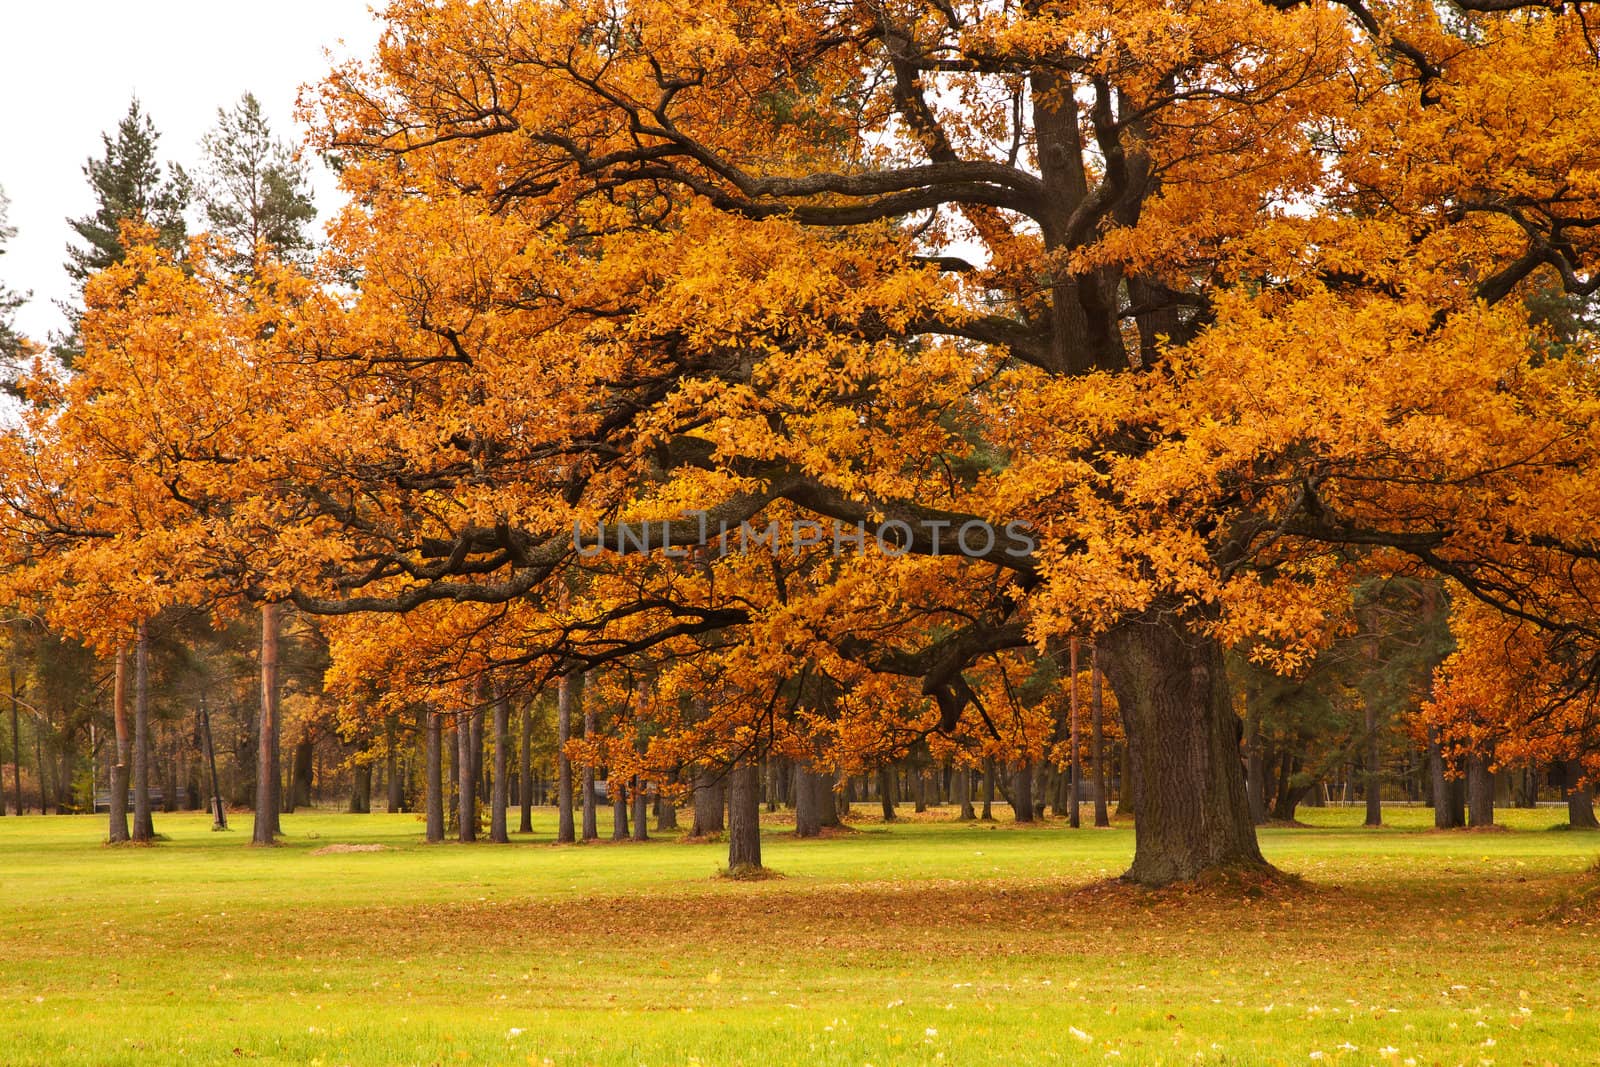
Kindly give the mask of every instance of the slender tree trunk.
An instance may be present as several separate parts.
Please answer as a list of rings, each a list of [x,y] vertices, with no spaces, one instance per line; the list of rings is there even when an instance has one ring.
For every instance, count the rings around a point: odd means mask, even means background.
[[[441,716],[435,709],[429,708],[420,713],[425,719],[425,782],[426,840],[430,843],[442,843],[445,837],[444,790]]]
[[[993,755],[984,758],[983,773],[983,788],[981,821],[995,821],[992,810],[996,786],[996,767]]]
[[[1080,803],[1081,769],[1079,728],[1079,714],[1077,685],[1079,641],[1075,636],[1071,641],[1071,676],[1069,710],[1070,719],[1069,738],[1070,749],[1069,826],[1075,829],[1081,826]]]
[[[1373,698],[1369,694],[1365,709],[1365,723],[1367,746],[1364,788],[1366,813],[1364,825],[1370,827],[1380,827],[1382,823],[1381,768],[1377,707]]]
[[[1103,692],[1103,679],[1098,645],[1091,647],[1091,689],[1090,696],[1092,757],[1094,762],[1094,826],[1099,827],[1110,827],[1108,805],[1103,724],[1104,711]]]
[[[1590,786],[1578,786],[1582,776],[1582,765],[1576,760],[1567,760],[1564,765],[1564,779],[1569,819],[1569,827],[1574,830],[1591,830],[1600,829],[1600,823],[1597,819],[1594,807],[1593,790]]]
[[[493,717],[493,754],[492,763],[490,840],[494,843],[508,843],[507,812],[509,795],[508,764],[510,701],[503,689],[497,686],[494,694]]]
[[[141,620],[136,631],[133,771],[134,811],[132,838],[136,843],[152,841],[155,835],[149,795],[149,774],[150,752],[148,638],[146,624]]]
[[[1468,825],[1472,827],[1485,827],[1494,825],[1494,777],[1490,770],[1490,755],[1473,755],[1467,761],[1467,781]]]
[[[471,751],[473,732],[470,711],[462,710],[457,713],[456,720],[457,823],[458,843],[474,843],[477,837],[477,827],[476,762]]]
[[[1261,730],[1261,710],[1258,705],[1259,699],[1252,688],[1246,691],[1246,738],[1247,760],[1246,777],[1247,799],[1253,823],[1259,826],[1267,822],[1266,769],[1270,762],[1266,757]]]
[[[397,748],[396,727],[395,717],[391,714],[386,720],[386,809],[390,814],[405,810],[405,793],[400,770],[401,765]]]
[[[531,812],[534,796],[531,747],[532,743],[532,708],[525,704],[520,714],[519,761],[518,777],[520,814],[519,833],[529,834],[533,832]]]
[[[199,713],[200,736],[210,782],[209,806],[213,819],[213,831],[227,830],[226,810],[222,797],[219,780],[211,722],[205,696],[202,692]]]
[[[882,816],[885,822],[896,821],[896,812],[894,781],[894,772],[892,767],[886,765],[878,769],[878,789]]]
[[[573,701],[581,697],[581,677],[568,672],[558,679],[557,719],[557,763],[558,843],[574,843],[576,836],[574,821],[574,798],[572,765],[566,749],[571,736]]]
[[[596,805],[594,768],[587,764],[583,768],[581,785],[582,789],[582,835],[585,842],[598,839],[598,829]],[[587,742],[595,732],[595,719],[592,709],[585,708],[583,715],[583,736]]]
[[[645,780],[636,774],[630,781],[630,790],[632,794],[633,819],[631,839],[636,842],[644,842],[649,840],[647,823],[649,812],[649,799]]]
[[[129,840],[127,805],[131,768],[131,743],[126,705],[126,649],[119,645],[115,658],[113,693],[113,720],[115,736],[115,757],[110,774],[109,823],[109,840],[116,844]],[[16,721],[16,680],[14,666],[11,675],[13,727]],[[20,814],[20,780],[18,790],[18,814]]]
[[[613,819],[613,832],[611,841],[623,841],[629,839],[629,808],[628,791],[613,769],[612,773],[608,773],[608,781],[612,797]]]
[[[279,648],[279,609],[277,604],[263,604],[260,610],[261,632],[261,700],[257,771],[257,787],[252,844],[266,846],[274,843],[279,827],[277,782],[279,778],[278,756],[279,706],[278,666]]]
[[[1124,878],[1153,886],[1192,879],[1211,871],[1234,868],[1268,868],[1258,846],[1246,796],[1240,754],[1241,723],[1234,712],[1220,644],[1189,633],[1171,615],[1152,616],[1127,622],[1106,634],[1107,674],[1121,707],[1135,778],[1136,829],[1134,861]]]
[[[728,832],[729,836],[729,856],[728,867],[731,872],[761,868],[762,864],[759,819],[760,815],[759,770],[753,762],[740,762],[730,773]]]
[[[795,801],[795,835],[800,838],[810,838],[819,836],[821,831],[818,782],[824,777],[814,773],[807,765],[797,765],[794,772],[797,779]]]

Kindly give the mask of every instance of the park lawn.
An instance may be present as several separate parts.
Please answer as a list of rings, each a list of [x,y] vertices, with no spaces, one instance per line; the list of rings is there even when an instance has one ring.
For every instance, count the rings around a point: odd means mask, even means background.
[[[538,811],[535,834],[508,846],[423,846],[414,816],[286,815],[284,848],[249,849],[249,816],[214,834],[205,815],[157,815],[164,842],[151,848],[105,848],[102,817],[0,818],[0,1064],[138,1063],[663,1065],[1146,1064],[1600,1064],[1600,917],[1594,904],[1567,909],[1564,923],[1541,917],[1561,898],[1591,884],[1600,836],[1553,830],[1565,810],[1501,811],[1512,831],[1431,833],[1426,810],[1390,808],[1391,829],[1363,831],[1360,809],[1301,809],[1308,827],[1263,830],[1266,856],[1307,881],[1301,889],[1145,891],[1110,883],[1132,855],[1132,830],[959,824],[946,811],[810,842],[792,839],[779,816],[767,829],[765,858],[784,878],[737,883],[716,878],[725,846],[677,841],[552,847],[553,813]],[[387,844],[382,853],[313,854],[334,843]]]

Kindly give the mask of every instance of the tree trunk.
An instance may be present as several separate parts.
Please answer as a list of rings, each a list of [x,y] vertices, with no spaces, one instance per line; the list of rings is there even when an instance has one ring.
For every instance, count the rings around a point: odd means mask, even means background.
[[[277,784],[279,776],[278,759],[279,705],[278,665],[279,651],[279,607],[275,604],[263,604],[260,609],[261,634],[260,679],[261,700],[255,811],[252,845],[272,845],[279,831],[278,796]]]
[[[149,794],[149,773],[150,751],[148,636],[146,624],[141,620],[136,631],[135,674],[134,743],[132,777],[134,796],[134,813],[132,840],[136,842],[151,842],[155,837]]]
[[[109,840],[116,844],[129,840],[127,805],[131,768],[131,743],[126,705],[126,649],[119,646],[115,658],[113,694],[113,720],[115,735],[115,758],[110,773],[109,822]],[[15,729],[17,707],[15,671],[13,667],[11,677],[13,725]],[[18,791],[18,815],[20,812],[20,781]]]
[[[797,781],[795,793],[795,835],[800,838],[810,838],[820,836],[821,824],[819,808],[819,783],[824,779],[805,765],[797,765],[794,772]]]
[[[401,763],[397,749],[396,728],[395,718],[391,714],[386,721],[386,746],[387,750],[386,763],[386,809],[390,814],[405,810],[405,790],[401,775]]]
[[[530,834],[533,832],[531,810],[533,805],[534,789],[531,748],[532,740],[532,708],[524,704],[520,717],[519,760],[518,784],[519,790],[519,833]]]
[[[1070,775],[1068,805],[1069,826],[1076,829],[1081,827],[1080,801],[1081,765],[1080,754],[1078,693],[1076,685],[1078,672],[1078,640],[1075,636],[1071,641],[1071,675],[1069,708],[1070,722],[1069,734],[1070,756]]]
[[[1167,616],[1131,620],[1106,635],[1107,675],[1121,707],[1135,781],[1135,857],[1125,879],[1151,886],[1193,879],[1212,871],[1243,868],[1269,869],[1260,852],[1248,807],[1239,748],[1241,724],[1231,705],[1231,693],[1219,643],[1187,632],[1179,621]]]
[[[1429,743],[1429,752],[1435,829],[1451,829],[1459,827],[1462,823],[1457,817],[1453,797],[1455,790],[1446,775],[1446,766],[1438,740],[1430,730]]]
[[[762,864],[759,819],[760,814],[759,771],[755,763],[743,762],[734,767],[730,774],[728,830],[729,836],[729,872],[737,872],[761,868]]]
[[[885,822],[893,822],[896,818],[896,813],[894,789],[894,772],[892,767],[886,765],[878,769],[878,789],[882,816]]]
[[[372,781],[373,775],[371,763],[359,758],[353,769],[350,808],[351,813],[367,814],[371,812]]]
[[[632,793],[633,821],[631,839],[636,842],[644,842],[649,840],[647,822],[649,811],[649,804],[645,780],[636,775],[631,779],[630,788]]]
[[[1377,707],[1374,699],[1370,694],[1366,700],[1365,719],[1367,747],[1364,788],[1366,813],[1364,825],[1370,827],[1381,827],[1382,821],[1380,745],[1379,739]]]
[[[581,677],[568,673],[558,678],[557,703],[557,763],[558,843],[571,843],[575,842],[573,771],[567,748],[571,733],[574,700],[581,696]]]
[[[679,828],[677,816],[677,803],[664,789],[658,796],[657,825],[657,831],[675,830]]]
[[[848,791],[849,785],[849,777],[841,776],[837,778],[828,774],[819,772],[815,776],[813,783],[818,820],[822,829],[839,828],[842,824],[842,817],[848,810],[848,804],[844,799],[845,793],[836,788],[841,785]]]
[[[1266,769],[1270,762],[1266,758],[1261,732],[1260,709],[1252,698],[1252,690],[1246,690],[1246,737],[1247,759],[1246,779],[1247,799],[1252,820],[1257,826],[1267,822]]]
[[[1090,696],[1091,718],[1091,745],[1094,764],[1094,826],[1099,827],[1110,827],[1107,799],[1107,790],[1103,728],[1103,678],[1098,645],[1091,647],[1091,687]]]
[[[972,769],[957,765],[954,769],[955,776],[953,783],[954,800],[959,804],[959,811],[958,820],[963,821],[972,821],[977,817],[972,802]]]
[[[1119,785],[1117,803],[1115,814],[1119,816],[1131,815],[1133,811],[1133,771],[1131,754],[1125,738],[1119,746],[1118,758],[1119,762]]]
[[[723,832],[725,828],[724,817],[725,803],[724,798],[725,784],[723,779],[707,770],[696,772],[693,798],[694,820],[690,836],[700,837]]]
[[[1494,777],[1490,770],[1490,757],[1486,755],[1472,755],[1467,761],[1467,813],[1468,825],[1472,827],[1485,827],[1494,825]]]
[[[441,715],[435,710],[431,708],[419,713],[425,717],[425,784],[426,840],[430,843],[442,843],[445,835],[444,800],[444,786],[442,762],[442,734]]]
[[[1033,797],[1033,767],[1027,763],[1018,763],[1012,777],[1012,786],[1009,800],[1014,812],[1014,820],[1019,823],[1030,823],[1034,820]]]
[[[456,714],[456,755],[457,821],[458,843],[474,843],[477,837],[477,808],[475,760],[471,751],[473,732],[470,712],[463,710]]]
[[[992,812],[996,783],[996,769],[994,756],[988,756],[984,758],[983,772],[983,788],[981,821],[994,821],[993,810]]]
[[[492,723],[491,808],[490,842],[495,843],[508,843],[507,814],[509,802],[508,762],[510,739],[510,699],[500,687],[495,686]]]
[[[290,770],[291,789],[285,811],[291,813],[299,807],[311,805],[315,762],[315,743],[309,739],[302,739],[296,743]]]
[[[629,838],[628,807],[627,791],[623,783],[614,773],[608,773],[608,781],[612,798],[613,816],[613,832],[611,841],[623,841]]]
[[[583,769],[581,782],[582,796],[582,835],[584,842],[598,840],[598,826],[594,783],[595,779],[593,766],[586,764]],[[583,737],[587,741],[594,735],[596,723],[592,709],[585,708],[583,715]]]
[[[1591,786],[1578,787],[1582,776],[1582,767],[1577,760],[1567,760],[1564,765],[1565,774],[1564,779],[1569,818],[1569,828],[1576,830],[1591,830],[1600,829],[1600,821],[1597,821],[1594,808],[1593,791]]]

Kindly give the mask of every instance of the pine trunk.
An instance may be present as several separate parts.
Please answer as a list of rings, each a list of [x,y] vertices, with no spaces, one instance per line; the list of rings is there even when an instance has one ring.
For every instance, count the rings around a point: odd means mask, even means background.
[[[509,796],[508,763],[510,702],[508,696],[497,687],[494,697],[492,731],[493,756],[492,763],[490,840],[494,843],[508,843],[507,816]]]
[[[155,835],[149,795],[150,747],[148,636],[146,625],[142,620],[137,627],[135,662],[134,742],[132,777],[134,796],[134,813],[132,840],[136,842],[148,842],[153,840]]]
[[[1098,645],[1091,648],[1091,688],[1090,695],[1092,756],[1094,763],[1094,826],[1099,827],[1110,827],[1108,807],[1103,726],[1104,711],[1103,678]]]
[[[558,843],[573,843],[577,837],[574,819],[574,787],[572,766],[567,750],[567,745],[571,739],[572,713],[575,699],[581,696],[580,679],[569,673],[558,678],[557,703],[557,763]]]
[[[459,843],[472,843],[476,841],[477,828],[476,761],[471,750],[473,738],[471,714],[463,710],[456,716],[457,829]]]
[[[1149,886],[1191,880],[1211,872],[1235,869],[1270,869],[1260,853],[1246,795],[1240,749],[1241,724],[1234,710],[1221,647],[1216,641],[1191,634],[1175,618],[1166,615],[1132,620],[1106,634],[1107,674],[1121,708],[1135,784],[1135,857],[1125,879]]]
[[[119,646],[115,658],[113,697],[113,719],[115,735],[115,756],[110,775],[109,820],[109,840],[114,843],[126,842],[130,837],[127,813],[127,804],[130,781],[131,742],[126,705],[126,649]],[[11,678],[13,721],[16,715],[16,677],[13,667]],[[19,787],[18,794],[18,814],[21,815]]]
[[[429,843],[442,843],[445,836],[444,798],[444,785],[442,761],[442,727],[440,714],[431,708],[421,713],[425,718],[425,783],[426,839]]]
[[[534,794],[531,747],[532,741],[532,709],[524,705],[520,717],[519,758],[518,786],[519,790],[519,833],[528,834],[532,833],[532,810]]]

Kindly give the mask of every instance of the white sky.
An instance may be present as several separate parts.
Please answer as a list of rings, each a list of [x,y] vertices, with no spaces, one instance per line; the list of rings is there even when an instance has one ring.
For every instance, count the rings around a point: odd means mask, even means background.
[[[159,157],[194,170],[201,136],[213,125],[218,107],[231,106],[247,90],[255,93],[278,135],[298,146],[304,134],[291,120],[298,86],[318,80],[329,66],[325,48],[337,57],[366,54],[377,39],[378,25],[364,0],[61,0],[0,0],[0,185],[10,200],[9,222],[18,232],[0,257],[0,283],[34,297],[17,315],[21,331],[39,341],[63,322],[52,301],[68,296],[71,286],[62,268],[71,232],[65,220],[90,213],[91,196],[81,168],[87,158],[101,155],[100,133],[114,128],[135,93],[160,132]],[[320,219],[327,218],[337,203],[331,176],[313,160]]]

